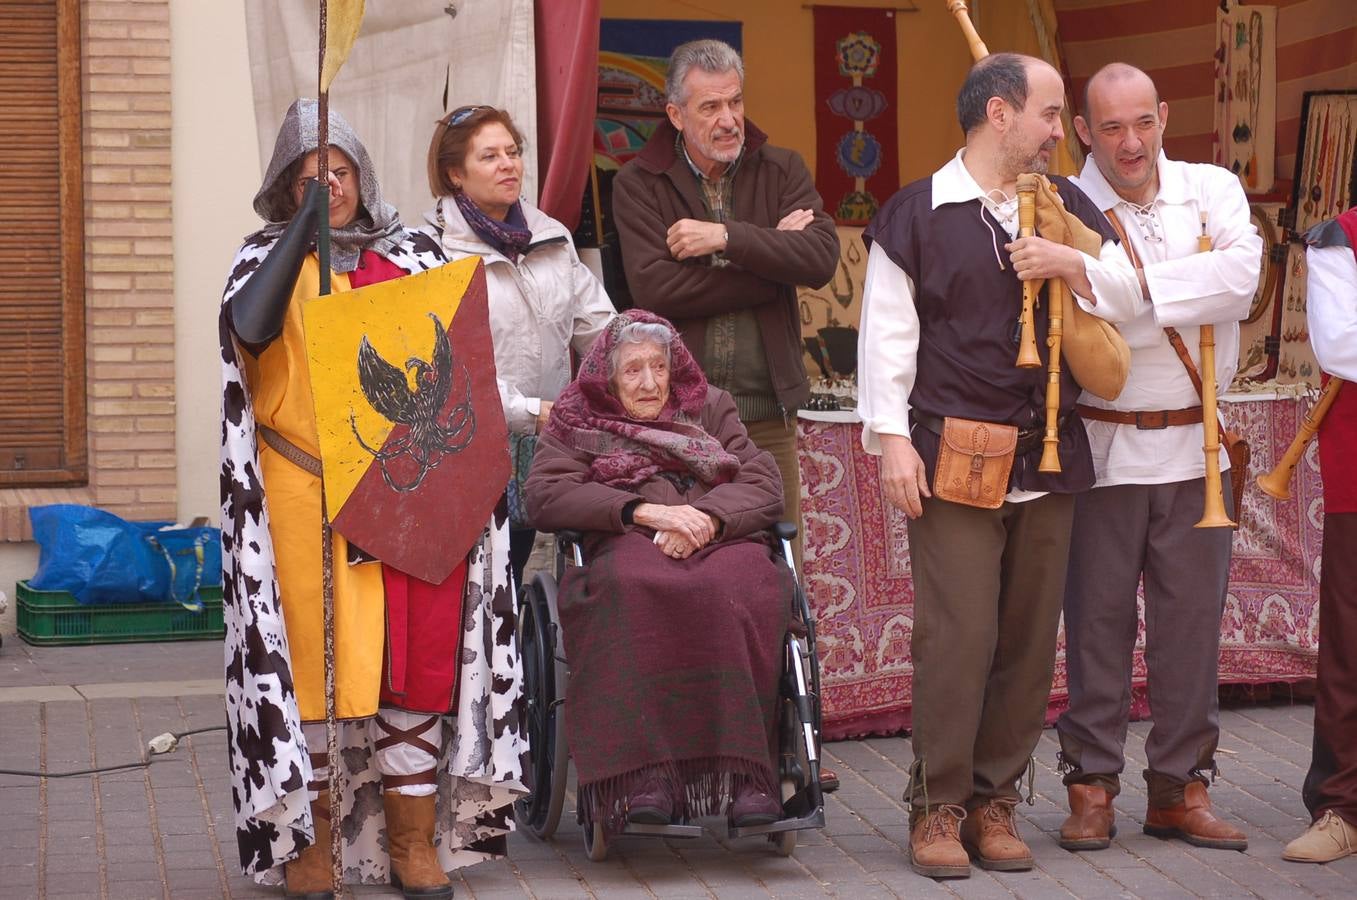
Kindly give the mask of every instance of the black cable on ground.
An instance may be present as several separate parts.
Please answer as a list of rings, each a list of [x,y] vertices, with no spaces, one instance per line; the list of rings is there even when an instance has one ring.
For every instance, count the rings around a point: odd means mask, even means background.
[[[226,725],[219,725],[178,732],[168,732],[155,737],[148,745],[148,755],[138,762],[62,772],[47,772],[22,770],[0,769],[0,775],[10,775],[43,778],[60,778],[81,776],[148,767],[157,757],[176,750],[179,740],[192,735],[225,730]]]

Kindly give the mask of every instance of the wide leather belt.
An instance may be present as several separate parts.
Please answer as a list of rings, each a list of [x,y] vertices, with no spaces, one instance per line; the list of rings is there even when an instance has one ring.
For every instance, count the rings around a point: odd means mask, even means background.
[[[307,472],[317,477],[322,477],[322,461],[296,445],[275,430],[263,425],[257,425],[258,434],[264,443],[285,459]]]
[[[1041,445],[1045,432],[1044,425],[1019,429],[1015,451],[1015,455],[1021,456],[1037,448]],[[935,434],[941,436],[944,428],[944,422],[942,418],[910,410],[910,417],[912,421],[924,427]],[[1058,432],[1063,429],[1065,422],[1065,417],[1060,417],[1058,424]]]
[[[1104,409],[1078,404],[1075,409],[1085,419],[1135,426],[1138,430],[1158,430],[1170,427],[1203,423],[1203,411],[1201,405],[1172,410],[1126,411]]]

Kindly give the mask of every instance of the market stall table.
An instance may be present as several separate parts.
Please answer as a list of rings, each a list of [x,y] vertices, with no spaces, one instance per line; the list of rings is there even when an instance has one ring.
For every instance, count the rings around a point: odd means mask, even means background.
[[[880,486],[878,460],[861,449],[861,424],[852,412],[801,412],[799,435],[806,582],[820,641],[825,737],[831,740],[872,733],[890,733],[909,727],[912,684],[910,645],[913,623],[913,593],[905,516],[885,502]],[[1290,501],[1279,501],[1265,495],[1253,483],[1253,475],[1270,469],[1290,442],[1311,399],[1265,395],[1225,395],[1220,406],[1228,427],[1242,432],[1254,450],[1241,528],[1236,532],[1220,653],[1221,684],[1256,684],[1296,681],[1314,676],[1318,630],[1318,572],[1323,512],[1316,446],[1312,444],[1296,472]],[[1062,633],[1056,661],[1051,700],[1052,718],[1067,697]],[[1137,712],[1144,713],[1143,617],[1133,663],[1133,687],[1138,693]]]

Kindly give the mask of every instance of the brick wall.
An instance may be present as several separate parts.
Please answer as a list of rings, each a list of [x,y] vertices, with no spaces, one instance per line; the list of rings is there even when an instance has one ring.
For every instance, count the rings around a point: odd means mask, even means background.
[[[94,504],[131,519],[173,519],[176,513],[175,407],[173,262],[171,228],[170,0],[82,2],[83,115],[85,178],[90,493]]]
[[[89,486],[74,488],[26,487],[0,490],[0,543],[32,540],[27,511],[33,505],[67,502],[100,506],[129,519],[174,519],[177,513],[176,480],[173,258],[171,222],[170,0],[81,0],[82,118],[84,169],[87,368],[86,372]]]

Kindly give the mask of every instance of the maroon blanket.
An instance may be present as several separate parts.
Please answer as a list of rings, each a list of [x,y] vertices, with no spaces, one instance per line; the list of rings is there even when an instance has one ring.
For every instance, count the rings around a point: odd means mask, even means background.
[[[678,815],[690,817],[719,813],[727,804],[731,776],[753,778],[760,788],[776,796],[774,725],[783,643],[790,612],[791,578],[785,565],[774,563],[768,546],[758,537],[713,543],[682,562],[663,555],[643,532],[633,531],[593,541],[593,555],[584,569],[570,568],[562,584],[559,607],[570,670],[567,735],[578,773],[581,821],[602,817],[607,832],[616,833],[624,822],[623,800],[648,776],[656,773],[668,784]]]

